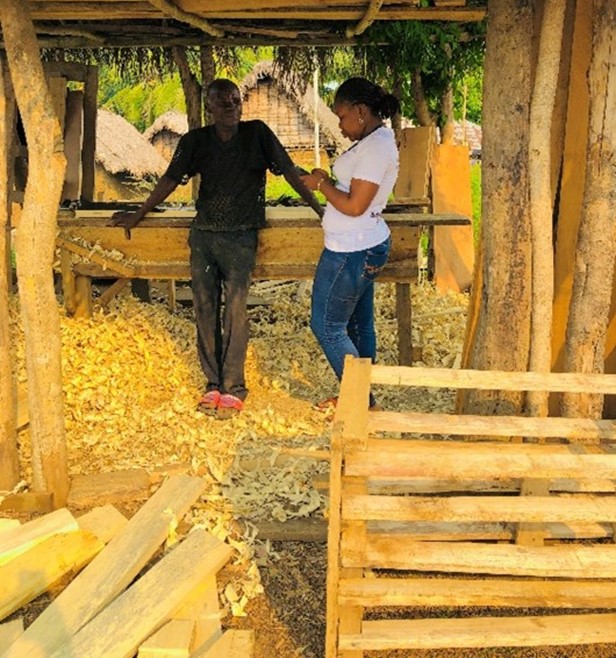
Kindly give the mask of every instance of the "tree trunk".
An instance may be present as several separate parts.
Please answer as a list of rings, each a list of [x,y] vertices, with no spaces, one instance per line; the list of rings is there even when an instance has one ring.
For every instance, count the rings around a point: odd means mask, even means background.
[[[201,84],[202,90],[202,95],[203,115],[205,118],[205,124],[210,123],[207,110],[205,94],[209,85],[216,78],[216,65],[212,46],[202,46],[200,49]]]
[[[441,144],[454,144],[454,113],[453,90],[451,81],[447,86],[447,88],[441,98],[441,108],[443,120],[443,123],[441,131]]]
[[[572,295],[566,341],[566,370],[573,372],[604,372],[605,346],[614,274],[616,247],[616,222],[613,217],[616,204],[616,109],[616,35],[613,28],[616,23],[616,7],[612,0],[596,0],[594,4],[592,57],[590,68],[590,118],[587,151],[587,174],[574,270]],[[600,418],[603,399],[599,396],[563,394],[562,413],[566,416],[581,415]]]
[[[551,372],[551,351],[552,308],[554,293],[554,257],[552,227],[553,223],[553,208],[551,156],[552,148],[551,129],[556,97],[566,4],[561,0],[546,0],[544,7],[538,56],[530,114],[529,157],[530,199],[532,246],[532,288],[531,331],[529,369],[536,372]],[[548,392],[528,392],[529,413],[534,416],[548,416]]]
[[[0,60],[0,167],[2,184],[0,184],[0,380],[1,384],[0,389],[0,490],[11,490],[19,482],[19,460],[16,429],[17,409],[16,381],[12,367],[12,349],[9,320],[9,304],[11,280],[10,253],[11,249],[10,238],[10,194],[12,178],[11,174],[13,129],[15,124],[14,109],[14,99],[12,95],[5,61],[3,56]]]
[[[201,86],[197,78],[190,69],[185,47],[173,46],[173,53],[174,62],[178,68],[186,103],[188,125],[189,129],[199,128],[203,125],[201,107]]]
[[[4,0],[0,5],[0,19],[12,81],[25,130],[29,157],[29,170],[22,215],[16,233],[17,274],[26,348],[26,361],[34,490],[49,490],[54,495],[54,506],[65,506],[68,490],[68,483],[62,386],[60,328],[58,307],[54,292],[52,268],[56,234],[56,217],[61,195],[66,164],[58,119],[54,112],[52,101],[41,63],[36,37],[28,6],[19,0]]]
[[[490,17],[487,34],[484,87],[482,192],[481,263],[481,290],[476,291],[479,310],[472,332],[467,337],[468,366],[476,369],[527,370],[530,335],[530,273],[531,259],[528,168],[528,142],[532,60],[533,9],[531,0],[493,0],[490,4]],[[523,397],[516,393],[495,395],[475,393],[464,397],[462,406],[464,410],[491,413],[519,413]]]
[[[397,68],[394,72],[394,78],[391,93],[400,100],[402,97],[402,77],[399,70]],[[399,111],[391,120],[391,124],[395,137],[397,143],[399,144],[400,142],[402,131],[402,116]]]
[[[425,92],[420,68],[415,68],[412,73],[411,86],[415,109],[416,118],[420,126],[428,126],[433,125],[434,121],[429,109]]]

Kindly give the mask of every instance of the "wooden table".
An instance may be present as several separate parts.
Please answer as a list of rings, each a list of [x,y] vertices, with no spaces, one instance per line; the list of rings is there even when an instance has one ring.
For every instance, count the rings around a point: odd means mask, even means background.
[[[60,250],[62,278],[65,305],[68,313],[76,317],[90,316],[93,308],[92,278],[112,278],[117,280],[97,303],[103,305],[132,279],[190,280],[188,233],[194,214],[194,209],[168,209],[151,213],[131,232],[131,240],[126,239],[124,229],[111,226],[112,209],[98,210],[60,210],[58,216],[58,246]],[[323,247],[323,232],[316,213],[309,207],[275,207],[266,208],[267,227],[260,231],[254,280],[308,280],[313,278],[317,262]],[[437,215],[419,212],[386,212],[384,216],[392,232],[392,248],[389,260],[378,280],[395,283],[400,365],[408,365],[412,362],[411,303],[410,284],[418,278],[418,261],[417,256],[422,228],[435,226],[469,224],[471,220],[460,215]]]

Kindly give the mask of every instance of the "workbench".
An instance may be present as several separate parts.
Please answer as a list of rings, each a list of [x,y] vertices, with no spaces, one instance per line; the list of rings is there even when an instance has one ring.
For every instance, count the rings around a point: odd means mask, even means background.
[[[96,303],[102,307],[132,279],[145,279],[174,281],[190,279],[188,232],[195,213],[194,209],[166,209],[149,213],[140,224],[131,230],[131,240],[127,239],[123,228],[111,226],[111,215],[116,211],[108,209],[60,210],[58,214],[58,236],[64,301],[68,314],[77,317],[89,317],[93,311],[92,280],[96,278],[117,279]],[[317,214],[308,207],[291,207],[274,206],[266,208],[266,227],[260,231],[256,266],[254,280],[312,280],[323,245],[323,233]],[[422,231],[436,226],[469,224],[471,220],[460,215],[439,215],[422,212],[393,212],[389,211],[383,214],[392,232],[392,247],[389,259],[378,280],[395,283],[400,365],[409,365],[412,361],[411,315],[412,311],[410,286],[418,277],[418,248]]]

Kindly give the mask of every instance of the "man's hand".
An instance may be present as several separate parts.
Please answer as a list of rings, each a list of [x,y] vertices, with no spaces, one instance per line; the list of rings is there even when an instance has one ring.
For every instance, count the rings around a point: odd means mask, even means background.
[[[125,237],[131,240],[131,229],[135,227],[142,219],[141,215],[137,212],[118,211],[112,215],[111,220],[113,226],[119,226],[124,228]]]

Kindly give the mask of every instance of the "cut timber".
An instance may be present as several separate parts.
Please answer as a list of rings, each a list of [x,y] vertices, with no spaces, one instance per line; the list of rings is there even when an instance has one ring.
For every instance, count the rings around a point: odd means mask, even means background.
[[[29,423],[29,415],[27,393],[27,386],[23,383],[18,384],[17,397],[17,429],[18,431],[26,427]]]
[[[104,543],[93,535],[82,531],[68,533],[56,534],[37,544],[0,567],[0,619],[3,619],[58,583],[66,576],[77,573],[103,549]]]
[[[189,658],[194,633],[195,623],[189,620],[171,620],[164,625],[153,635],[139,646],[138,658]]]
[[[65,642],[106,606],[134,579],[168,535],[169,526],[184,514],[204,490],[203,480],[187,476],[176,476],[166,481],[159,489],[129,521],[122,532],[112,540],[90,565],[80,573],[70,585],[46,608],[2,658],[47,658],[59,646]]]
[[[0,518],[0,533],[3,533],[18,528],[21,524],[19,520],[15,519],[4,518]]]
[[[22,618],[18,618],[2,624],[0,624],[0,654],[6,649],[23,633],[24,627]]]
[[[3,498],[0,503],[0,511],[29,512],[41,513],[53,511],[53,501],[51,492],[43,491],[45,492],[27,492],[14,494],[10,494]]]
[[[440,144],[435,147],[432,162],[432,211],[439,213],[455,212],[472,217],[471,184],[469,150],[467,146],[447,144]],[[469,226],[457,226],[435,227],[433,231],[434,265],[434,277],[437,288],[443,290],[465,291],[471,288],[474,264],[474,250],[473,227]]]
[[[436,143],[436,135],[434,126],[424,127],[406,128],[402,130],[400,141],[400,168],[397,181],[394,190],[396,200],[408,199],[413,198],[419,202],[423,200],[423,204],[418,203],[418,205],[429,205],[430,187],[430,162],[433,149]]]
[[[68,498],[69,505],[74,508],[87,508],[97,505],[113,504],[143,500],[148,497],[150,490],[150,475],[143,469],[127,469],[127,470],[80,475],[76,475],[72,480]]]
[[[215,573],[208,578],[204,579],[200,586],[190,596],[173,616],[174,620],[194,622],[194,633],[190,647],[191,651],[205,645],[211,645],[222,635],[220,620],[222,616],[219,605],[217,583]]]
[[[171,617],[174,612],[204,580],[217,573],[229,558],[233,549],[200,528],[190,533],[187,538],[173,549],[128,589],[114,600],[91,621],[52,654],[52,658],[101,658],[131,658],[136,652],[140,644]]]
[[[586,615],[564,615],[512,618],[485,617],[472,619],[445,619],[402,621],[366,621],[362,635],[340,637],[340,646],[342,650],[356,649],[379,650],[394,648],[406,649],[463,648],[506,646],[508,647],[608,643],[616,642],[616,614],[590,614]]]
[[[89,512],[77,518],[80,528],[92,534],[102,541],[107,543],[121,531],[128,523],[128,519],[112,505],[106,505],[93,509]]]
[[[252,658],[254,651],[254,631],[248,630],[227,630],[219,640],[207,651],[198,651],[192,654],[191,658],[231,658]]]
[[[51,536],[62,533],[64,534],[78,531],[79,527],[75,518],[67,509],[62,508],[20,526],[11,531],[0,534],[0,566],[4,565],[22,553]]]

